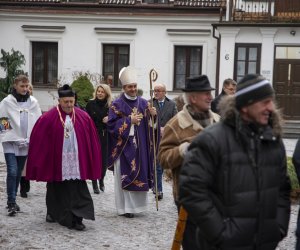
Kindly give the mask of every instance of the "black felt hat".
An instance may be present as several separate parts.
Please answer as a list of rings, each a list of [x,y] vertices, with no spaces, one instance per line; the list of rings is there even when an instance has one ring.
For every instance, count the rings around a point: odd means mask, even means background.
[[[264,77],[258,74],[249,74],[247,75],[246,75],[238,82],[236,92],[235,94],[236,104],[237,109],[241,109],[239,108],[250,105],[253,103],[260,101],[266,98],[274,95],[274,90],[271,85],[269,81]]]
[[[205,75],[201,75],[199,76],[191,77],[187,79],[186,85],[184,89],[182,89],[182,91],[187,92],[198,92],[215,90],[215,88],[212,88],[209,81],[208,77]]]
[[[63,87],[58,88],[58,94],[59,98],[68,97],[75,97],[75,91],[73,91],[71,87],[68,85],[66,84],[62,86]]]

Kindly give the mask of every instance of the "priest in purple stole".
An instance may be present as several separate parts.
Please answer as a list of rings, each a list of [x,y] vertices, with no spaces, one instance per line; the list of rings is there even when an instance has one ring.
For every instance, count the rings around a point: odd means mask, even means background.
[[[119,215],[123,215],[129,218],[133,218],[135,213],[144,212],[147,208],[147,192],[152,188],[153,182],[153,158],[154,154],[153,133],[153,128],[159,127],[156,123],[156,111],[155,107],[150,107],[149,103],[144,99],[137,95],[137,79],[136,71],[133,67],[129,66],[124,68],[120,71],[119,76],[123,88],[123,92],[120,97],[113,102],[109,111],[107,127],[110,134],[110,151],[108,169],[114,170],[115,186],[115,197],[117,212]],[[159,143],[159,130],[154,130],[154,137],[157,150]]]
[[[59,101],[59,105],[42,115],[36,123],[31,134],[28,154],[26,178],[30,180],[42,181],[47,182],[46,204],[47,208],[46,222],[57,222],[64,226],[78,230],[82,230],[86,227],[82,222],[83,219],[87,219],[94,220],[94,206],[86,181],[87,179],[94,180],[99,179],[101,175],[102,164],[101,157],[101,148],[95,126],[88,114],[80,109],[74,106],[75,100],[75,92],[67,85],[58,89]]]

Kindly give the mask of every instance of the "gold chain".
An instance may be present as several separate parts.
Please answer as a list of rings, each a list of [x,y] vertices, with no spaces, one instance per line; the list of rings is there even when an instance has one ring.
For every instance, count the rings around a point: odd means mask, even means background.
[[[61,113],[59,109],[59,107],[57,104],[57,108],[56,106],[60,119],[60,120],[64,129],[65,129],[65,122],[63,120]],[[74,107],[72,111],[71,122],[73,123],[73,127],[75,127],[75,116],[76,118],[75,114],[75,110]],[[66,131],[64,136],[66,137],[64,138],[69,138],[69,134],[67,133],[70,131]]]

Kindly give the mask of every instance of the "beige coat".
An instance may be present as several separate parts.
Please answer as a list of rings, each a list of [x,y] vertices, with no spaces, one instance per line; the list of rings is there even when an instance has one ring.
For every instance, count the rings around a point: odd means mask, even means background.
[[[158,159],[161,166],[165,169],[172,169],[173,187],[173,193],[175,201],[177,201],[178,187],[178,181],[180,169],[181,165],[182,165],[185,153],[188,146],[194,137],[200,133],[204,128],[196,121],[192,118],[187,109],[185,104],[183,110],[178,113],[166,124],[160,144],[159,149]],[[218,114],[209,111],[211,119],[210,120],[211,124],[219,121],[220,117]]]

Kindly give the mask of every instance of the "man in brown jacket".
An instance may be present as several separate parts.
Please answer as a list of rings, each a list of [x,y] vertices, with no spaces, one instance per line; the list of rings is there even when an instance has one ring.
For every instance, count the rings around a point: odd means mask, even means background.
[[[181,166],[186,152],[193,138],[201,132],[206,127],[220,120],[219,114],[213,113],[210,109],[213,98],[211,92],[214,88],[211,87],[208,77],[205,75],[194,77],[187,80],[185,88],[183,89],[184,93],[185,105],[182,110],[170,120],[165,126],[159,149],[159,153],[158,158],[161,165],[164,169],[171,169],[173,182],[173,192],[175,203],[177,206],[178,192],[178,179]],[[197,246],[196,245],[191,248],[191,242],[195,242],[195,225],[188,220],[187,222],[182,245],[184,250],[188,249],[185,245],[189,241],[189,249],[196,250]]]

